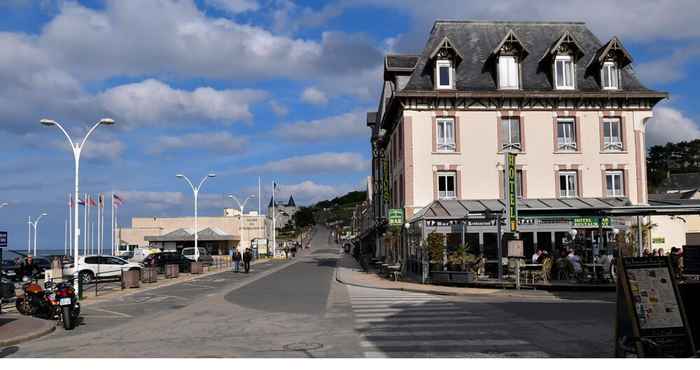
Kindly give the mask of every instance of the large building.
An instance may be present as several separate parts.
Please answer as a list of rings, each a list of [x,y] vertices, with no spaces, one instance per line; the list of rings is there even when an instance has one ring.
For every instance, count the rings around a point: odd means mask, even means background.
[[[271,218],[274,212],[275,218],[275,229],[281,229],[285,227],[289,224],[293,222],[293,218],[294,214],[299,210],[292,196],[290,195],[289,199],[286,203],[282,202],[275,201],[273,208],[273,199],[271,198],[268,206],[268,210],[267,215]]]
[[[602,42],[581,22],[496,22],[436,21],[430,33],[425,47],[419,54],[386,55],[384,68],[383,89],[377,112],[368,112],[367,124],[371,129],[374,222],[363,243],[372,245],[376,256],[393,255],[409,263],[422,258],[414,236],[437,230],[447,234],[447,244],[465,243],[489,257],[496,256],[497,227],[490,215],[504,213],[504,152],[517,152],[516,188],[521,217],[518,237],[524,241],[527,254],[538,246],[554,251],[566,243],[572,234],[584,245],[605,248],[625,224],[624,220],[588,216],[627,207],[647,204],[645,152],[645,128],[655,105],[667,97],[666,93],[651,90],[641,83],[632,69],[632,57],[618,37]],[[411,229],[407,232],[393,231],[394,238],[386,238],[388,209],[402,209]],[[457,223],[468,218],[475,221],[463,222],[466,232]]]
[[[256,245],[262,245],[261,241],[267,241],[267,230],[266,217],[253,212],[242,215],[238,209],[224,209],[224,216],[214,217],[198,217],[198,246],[205,248],[213,255],[226,254],[233,248],[243,249]],[[150,247],[166,250],[179,251],[183,248],[194,246],[194,217],[163,218],[159,217],[134,217],[130,228],[119,228],[117,232],[119,243],[119,251]]]

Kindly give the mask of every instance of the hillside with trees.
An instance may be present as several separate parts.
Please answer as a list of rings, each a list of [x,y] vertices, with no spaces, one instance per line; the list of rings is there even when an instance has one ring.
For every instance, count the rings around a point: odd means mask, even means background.
[[[650,193],[655,193],[659,187],[670,174],[700,172],[700,138],[689,142],[668,143],[664,145],[657,145],[649,148],[647,156],[647,184]]]

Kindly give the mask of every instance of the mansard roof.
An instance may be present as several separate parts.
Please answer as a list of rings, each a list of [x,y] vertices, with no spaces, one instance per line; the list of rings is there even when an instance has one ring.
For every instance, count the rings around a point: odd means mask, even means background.
[[[631,55],[622,44],[622,42],[616,37],[614,37],[609,41],[601,48],[600,48],[595,57],[594,60],[597,64],[602,65],[607,59],[614,58],[617,60],[619,66],[623,67],[633,62],[633,59]]]
[[[457,91],[476,92],[498,91],[496,73],[488,62],[499,44],[512,32],[525,49],[531,54],[539,56],[548,54],[555,47],[564,43],[569,43],[583,55],[576,60],[576,91],[553,91],[550,63],[540,63],[539,58],[526,58],[521,62],[522,79],[522,91],[552,92],[563,95],[585,92],[602,92],[597,74],[587,73],[588,64],[604,46],[592,32],[582,22],[491,22],[469,21],[437,21],[406,85],[400,94],[424,91],[434,91],[434,73],[432,60],[437,50],[444,46],[446,40],[462,58],[455,70],[455,86]],[[621,90],[610,94],[628,94],[632,92],[654,92],[641,84],[630,65],[621,69]]]
[[[521,58],[523,58],[529,54],[529,52],[525,46],[513,31],[514,30],[510,29],[493,51],[492,54],[497,55],[501,53],[505,48],[511,49],[516,48],[520,48],[519,53]]]
[[[440,42],[435,45],[429,57],[431,60],[435,58],[442,49],[448,49],[456,54],[457,57],[461,60],[465,59],[458,49],[454,47],[454,44],[450,40],[449,36],[444,36]]]
[[[413,71],[414,68],[420,57],[419,55],[403,55],[394,54],[385,56],[385,67],[387,71],[397,72],[406,71]]]

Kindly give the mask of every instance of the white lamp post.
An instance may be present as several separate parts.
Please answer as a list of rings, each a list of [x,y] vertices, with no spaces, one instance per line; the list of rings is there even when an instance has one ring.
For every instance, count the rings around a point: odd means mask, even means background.
[[[81,153],[87,139],[98,126],[103,125],[114,125],[114,120],[110,118],[103,118],[92,126],[80,143],[74,143],[67,131],[56,121],[47,119],[42,119],[40,123],[47,126],[55,126],[59,128],[67,138],[73,152],[75,165],[74,169],[75,173],[74,198],[77,206],[77,202],[79,198],[79,165]],[[79,244],[79,234],[80,236],[79,224],[78,207],[74,213],[74,231],[73,235],[74,261],[74,285],[77,296],[79,295],[78,272]]]
[[[255,195],[251,195],[249,196],[241,203],[237,197],[233,195],[228,195],[228,197],[234,200],[235,200],[239,207],[241,215],[243,215],[245,206],[248,201],[249,200],[256,197]]]
[[[186,175],[178,174],[177,173],[176,177],[184,179],[190,186],[193,192],[194,196],[194,254],[195,262],[197,262],[199,258],[198,241],[198,194],[201,187],[208,178],[212,177],[216,177],[216,174],[210,173],[202,179],[196,188]]]
[[[33,256],[37,256],[37,233],[38,223],[43,216],[47,216],[47,213],[42,213],[36,220],[31,223],[34,231]]]

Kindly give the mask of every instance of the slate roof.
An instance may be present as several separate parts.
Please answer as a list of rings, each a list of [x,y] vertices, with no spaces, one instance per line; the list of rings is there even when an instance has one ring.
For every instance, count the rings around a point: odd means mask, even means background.
[[[147,241],[156,241],[160,242],[167,241],[194,241],[194,234],[193,229],[187,229],[181,228],[167,234],[159,236],[147,236],[143,239]],[[207,228],[198,232],[198,240],[203,241],[220,241],[239,240],[241,237],[226,234],[222,230],[215,228]]]
[[[604,45],[583,23],[575,22],[490,22],[468,21],[436,21],[427,43],[416,64],[415,69],[404,91],[434,91],[433,66],[430,56],[446,37],[463,59],[458,64],[455,71],[455,88],[460,91],[498,91],[495,61],[493,51],[511,30],[529,53],[522,62],[522,91],[552,91],[553,87],[551,72],[551,64],[548,59],[543,57],[566,32],[572,36],[584,55],[576,61],[576,91],[556,91],[562,94],[570,94],[578,92],[602,92],[598,81],[600,72],[595,59]],[[630,66],[622,68],[621,90],[610,94],[635,91],[640,92],[654,92],[641,84]],[[398,65],[403,62],[407,64],[411,56],[405,56],[404,60],[395,55],[391,57],[391,65]]]
[[[696,189],[700,188],[700,172],[693,172],[689,173],[680,173],[670,174],[668,178],[664,180],[662,184],[658,188],[659,192],[676,191],[681,191],[686,190]]]
[[[412,71],[418,61],[420,57],[419,55],[387,55],[385,59],[385,68],[389,71],[406,71],[404,70]]]

